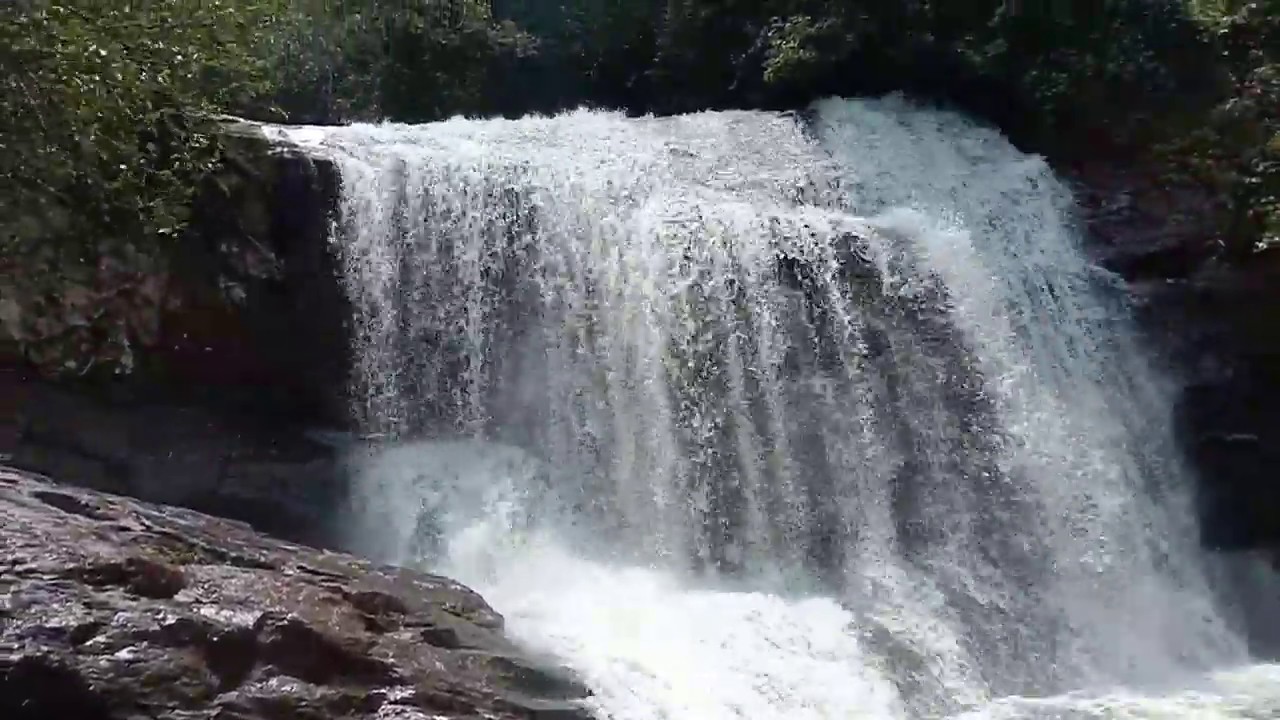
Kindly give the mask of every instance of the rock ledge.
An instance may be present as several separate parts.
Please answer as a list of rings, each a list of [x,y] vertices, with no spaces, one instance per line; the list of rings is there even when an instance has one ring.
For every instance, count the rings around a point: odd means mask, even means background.
[[[189,720],[276,720],[372,718],[406,720],[456,718],[585,720],[590,715],[579,706],[588,691],[559,669],[528,657],[503,637],[503,619],[474,592],[450,580],[372,564],[346,555],[305,548],[261,536],[244,524],[51,483],[43,478],[0,466],[0,716],[8,720],[108,720],[162,717]]]

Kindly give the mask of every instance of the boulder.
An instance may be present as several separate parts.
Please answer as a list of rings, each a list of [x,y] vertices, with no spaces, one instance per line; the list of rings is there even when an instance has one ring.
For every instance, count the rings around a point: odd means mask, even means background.
[[[172,400],[237,407],[289,421],[346,423],[349,404],[345,396],[350,364],[347,328],[351,316],[328,235],[337,201],[339,177],[331,163],[269,140],[260,126],[221,119],[221,162],[194,187],[188,222],[182,237],[153,259],[154,243],[138,239],[141,261],[122,249],[96,264],[62,272],[63,286],[50,288],[13,281],[12,271],[0,278],[0,364],[18,355],[45,374],[76,383],[123,385]],[[35,237],[59,237],[57,217],[32,219],[38,229],[22,231]]]
[[[588,718],[579,703],[589,692],[564,671],[529,656],[503,637],[503,619],[471,590],[445,578],[374,565],[356,558],[268,539],[242,524],[193,512],[60,485],[22,471],[0,468],[0,564],[0,716],[8,720],[110,720],[149,717],[232,720],[492,718]]]

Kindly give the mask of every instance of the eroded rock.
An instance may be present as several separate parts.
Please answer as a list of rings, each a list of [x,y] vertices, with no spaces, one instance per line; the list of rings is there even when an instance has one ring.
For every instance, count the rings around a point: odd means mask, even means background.
[[[374,565],[350,556],[303,547],[261,536],[245,524],[52,483],[35,475],[0,467],[0,660],[0,717],[10,720],[111,720],[140,717],[235,720],[294,718],[588,718],[578,702],[588,691],[564,671],[524,654],[502,635],[502,619],[476,593],[448,579]]]

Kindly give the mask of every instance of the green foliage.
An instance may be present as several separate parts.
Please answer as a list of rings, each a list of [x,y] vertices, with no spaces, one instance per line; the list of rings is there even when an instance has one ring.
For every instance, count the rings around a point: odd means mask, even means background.
[[[1151,123],[1173,111],[1208,107],[1212,85],[1212,49],[1180,0],[1125,0],[1116,2],[1024,3],[1018,13],[998,9],[985,41],[974,50],[980,69],[988,68],[1010,82],[1043,118],[1042,129],[1046,133],[1088,132],[1091,141],[1103,133],[1110,142],[1126,147],[1151,141]]]
[[[451,115],[548,110],[584,103],[663,113],[722,106],[797,107],[819,96],[906,91],[952,103],[994,121],[1028,148],[1066,159],[1093,152],[1157,156],[1170,174],[1202,183],[1222,199],[1222,244],[1243,255],[1280,236],[1280,0],[849,0],[199,0],[25,0],[0,5],[0,326],[41,366],[75,372],[129,369],[136,348],[153,340],[166,297],[168,251],[184,234],[195,189],[206,186],[225,149],[204,118],[222,112],[304,123],[360,119],[433,120]]]
[[[1229,91],[1202,125],[1165,147],[1170,159],[1225,199],[1222,244],[1238,258],[1280,244],[1280,0],[1219,0],[1212,8],[1201,4],[1204,20],[1213,33],[1230,78]]]
[[[786,83],[802,83],[811,82],[820,75],[831,59],[844,57],[853,51],[858,38],[840,17],[814,17],[806,13],[780,19],[772,24],[766,38],[767,48],[762,77],[767,85],[776,86]]]
[[[644,79],[655,58],[655,38],[661,9],[658,0],[492,0],[493,13],[533,38],[537,53],[526,53],[512,62],[505,62],[488,85],[488,108],[515,113],[533,109],[548,112],[584,103],[615,107],[638,107],[642,102]]]
[[[144,5],[86,0],[0,8],[0,249],[4,328],[31,360],[44,368],[84,373],[96,362],[103,368],[127,371],[134,359],[134,347],[153,341],[165,292],[164,248],[183,232],[194,187],[218,160],[218,143],[199,120],[202,113],[240,104],[264,90],[266,66],[253,50],[260,22],[275,9],[271,2],[155,0]]]
[[[14,341],[29,360],[49,372],[130,371],[138,349],[155,342],[162,313],[177,298],[168,291],[171,253],[186,231],[194,197],[223,161],[224,145],[210,118],[226,112],[266,118],[314,121],[392,116],[405,120],[426,120],[484,110],[484,88],[500,57],[527,52],[528,39],[508,24],[494,23],[482,0],[406,0],[397,4],[372,0],[116,0],[33,0],[0,5],[0,335]]]
[[[1203,183],[1222,201],[1221,243],[1240,256],[1275,240],[1278,232],[1277,136],[1280,0],[966,0],[854,0],[838,3],[821,0],[665,0],[659,17],[647,108],[674,111],[721,105],[795,107],[823,94],[852,95],[903,90],[949,103],[994,121],[1022,145],[1058,159],[1073,160],[1090,154],[1158,161],[1171,173]]]
[[[1149,118],[1177,104],[1200,102],[1210,83],[1205,71],[1212,59],[1210,44],[1180,0],[1052,0],[1044,2],[1007,2],[1003,0],[858,0],[841,4],[818,0],[670,0],[664,22],[660,62],[668,86],[661,92],[679,94],[686,89],[730,103],[738,101],[789,104],[821,94],[852,94],[902,89],[944,99],[1007,124],[1006,110],[1011,107],[1023,116],[1021,139],[1034,143],[1069,132],[1083,135],[1100,128],[1120,142],[1139,141]],[[976,85],[991,89],[988,97],[974,92]]]
[[[511,24],[494,22],[487,0],[342,0],[293,0],[263,36],[271,45],[274,108],[292,122],[313,122],[390,117],[403,121],[434,120],[456,114],[476,114],[487,110],[485,91],[500,63],[532,52],[531,39]]]

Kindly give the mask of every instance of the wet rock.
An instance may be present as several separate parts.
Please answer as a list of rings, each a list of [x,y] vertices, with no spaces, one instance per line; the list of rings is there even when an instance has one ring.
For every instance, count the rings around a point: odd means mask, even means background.
[[[1098,265],[1111,271],[1124,281],[1150,339],[1185,385],[1173,410],[1182,449],[1196,471],[1203,545],[1216,550],[1270,552],[1280,560],[1280,488],[1273,469],[1280,459],[1280,325],[1273,320],[1280,314],[1280,251],[1263,252],[1244,257],[1228,257],[1215,225],[1219,201],[1204,188],[1169,181],[1154,170],[1131,164],[1095,162],[1059,169],[1075,184],[1081,217],[1090,241],[1088,248]]]
[[[261,531],[305,544],[327,546],[333,544],[328,522],[346,493],[338,449],[309,439],[301,429],[284,424],[270,425],[242,415],[222,413],[211,407],[115,397],[29,378],[18,378],[16,371],[0,388],[18,395],[12,412],[13,437],[0,451],[11,465],[58,478],[62,482],[162,503],[179,505],[249,523]]]
[[[259,720],[293,718],[588,718],[578,703],[588,691],[564,671],[522,652],[502,635],[502,618],[475,593],[448,579],[374,565],[347,555],[313,549],[263,537],[245,524],[52,483],[38,476],[0,467],[0,654],[0,716],[8,720],[110,720],[141,717]]]
[[[172,271],[180,305],[163,319],[160,341],[149,351],[140,373],[169,396],[188,403],[237,406],[285,422],[341,423],[347,421],[348,405],[343,393],[351,369],[347,327],[352,313],[339,280],[338,261],[328,240],[332,217],[337,205],[338,173],[330,163],[269,142],[258,127],[243,123],[224,124],[224,161],[219,172],[199,189],[189,230],[173,259]]]
[[[1086,161],[1071,167],[1059,168],[1073,185],[1082,218],[1087,226],[1091,242],[1088,250],[1099,264],[1131,282],[1179,280],[1190,277],[1210,259],[1217,248],[1212,204],[1214,200],[1204,188],[1186,183],[1169,182],[1156,169],[1137,165]]]
[[[351,317],[329,233],[337,199],[338,175],[332,164],[269,141],[257,125],[228,121],[223,128],[224,163],[197,188],[188,231],[173,249],[165,282],[167,297],[155,339],[137,347],[134,372],[126,378],[93,372],[54,383],[39,381],[0,331],[0,461],[90,488],[179,505],[250,522],[266,532],[310,544],[329,544],[325,521],[332,513],[332,499],[344,495],[331,448],[304,439],[305,429],[342,426],[349,420],[348,385],[351,357],[348,331]]]
[[[1235,376],[1225,381],[1195,385],[1184,390],[1177,411],[1184,446],[1202,478],[1198,491],[1201,510],[1201,531],[1203,543],[1212,549],[1236,551],[1263,548],[1274,549],[1280,560],[1280,484],[1276,473],[1280,457],[1280,378]]]

